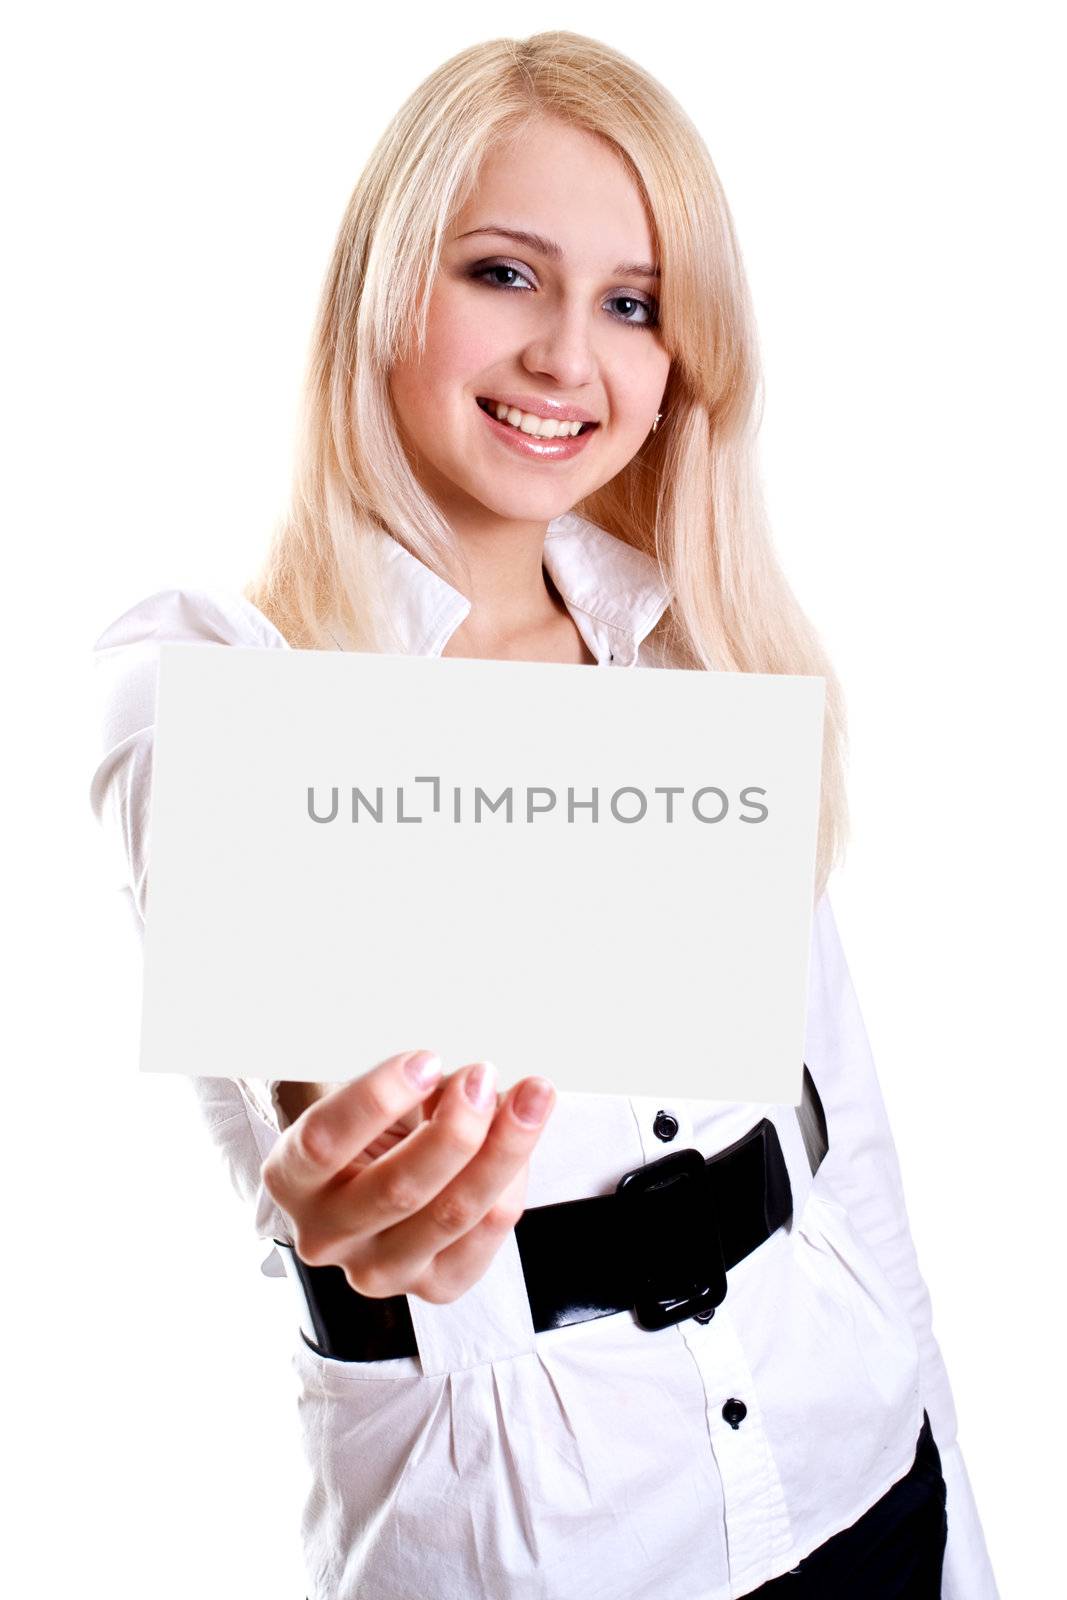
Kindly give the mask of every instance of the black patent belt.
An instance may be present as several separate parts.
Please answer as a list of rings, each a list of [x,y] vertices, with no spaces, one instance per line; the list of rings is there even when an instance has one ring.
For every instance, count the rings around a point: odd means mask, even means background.
[[[708,1158],[693,1148],[679,1149],[623,1175],[613,1193],[527,1209],[514,1228],[536,1332],[630,1310],[642,1327],[653,1331],[694,1316],[707,1321],[727,1294],[726,1272],[758,1247],[792,1216],[792,1196],[788,1172],[775,1125],[765,1118],[732,1145]],[[372,1299],[352,1289],[339,1266],[307,1266],[287,1242],[274,1240],[302,1285],[316,1339],[305,1341],[320,1354],[337,1360],[370,1361],[417,1354],[417,1344],[406,1295]]]

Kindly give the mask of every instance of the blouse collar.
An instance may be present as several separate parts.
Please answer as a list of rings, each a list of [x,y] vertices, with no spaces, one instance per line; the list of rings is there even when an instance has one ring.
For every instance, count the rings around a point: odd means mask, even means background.
[[[599,665],[634,666],[640,645],[665,612],[671,598],[654,560],[601,527],[572,512],[554,519],[547,527],[542,561],[582,636]],[[390,535],[382,534],[387,541],[384,567],[386,596],[404,653],[438,656],[470,611],[471,601]]]

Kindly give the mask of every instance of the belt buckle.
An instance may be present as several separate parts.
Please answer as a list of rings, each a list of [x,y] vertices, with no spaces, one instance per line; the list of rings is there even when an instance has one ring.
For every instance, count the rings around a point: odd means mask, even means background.
[[[623,1175],[615,1188],[623,1202],[624,1229],[639,1250],[639,1293],[633,1309],[639,1325],[652,1332],[717,1307],[727,1295],[726,1269],[717,1224],[706,1190],[705,1160],[699,1150],[689,1148],[675,1151]]]

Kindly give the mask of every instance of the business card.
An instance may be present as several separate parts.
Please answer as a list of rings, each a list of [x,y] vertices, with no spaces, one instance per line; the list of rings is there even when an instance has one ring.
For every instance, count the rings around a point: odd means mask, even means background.
[[[818,822],[825,684],[822,678],[373,654],[162,644],[160,654],[145,940],[141,1069],[215,1076],[344,1082],[403,1049],[436,1049],[449,1071],[480,1058],[495,1063],[501,1091],[528,1073],[546,1073],[561,1091],[799,1103]]]

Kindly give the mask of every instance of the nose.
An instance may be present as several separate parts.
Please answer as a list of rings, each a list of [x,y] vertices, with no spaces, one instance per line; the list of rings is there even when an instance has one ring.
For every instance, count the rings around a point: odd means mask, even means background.
[[[551,376],[562,388],[575,389],[592,381],[596,370],[592,336],[592,327],[588,313],[576,302],[569,306],[562,304],[546,309],[535,336],[527,345],[523,354],[523,366],[532,374]]]

